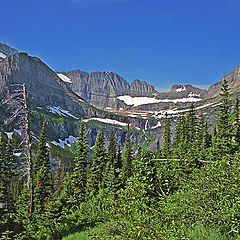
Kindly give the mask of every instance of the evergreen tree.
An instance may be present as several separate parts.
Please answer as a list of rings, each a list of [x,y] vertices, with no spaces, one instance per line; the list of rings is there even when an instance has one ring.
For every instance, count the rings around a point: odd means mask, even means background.
[[[115,139],[115,135],[113,131],[111,131],[110,136],[110,138],[108,148],[108,152],[106,160],[106,163],[104,171],[103,182],[103,186],[107,192],[113,192],[115,188],[115,173],[114,164],[116,156],[116,148]]]
[[[136,211],[140,209],[144,209],[149,206],[156,201],[159,196],[159,189],[155,164],[152,160],[154,158],[153,154],[146,150],[142,150],[139,158],[133,160],[132,164],[133,168],[133,173],[131,177],[127,181],[125,189],[121,192],[125,201],[125,207],[129,212]]]
[[[230,112],[231,108],[230,93],[230,89],[227,81],[224,77],[222,84],[220,96],[221,96],[221,102],[219,114],[218,118],[217,131],[217,136],[215,141],[216,149],[214,149],[218,152],[219,156],[227,153],[231,153],[233,149],[232,140],[232,135],[231,130],[232,132],[231,123],[231,114]]]
[[[188,131],[188,140],[190,144],[194,142],[196,136],[197,122],[197,118],[195,112],[195,108],[193,104],[192,104],[190,108],[190,110],[188,114],[187,115]]]
[[[170,153],[171,147],[171,125],[169,117],[168,119],[168,115],[166,112],[164,120],[164,125],[163,142],[163,147],[162,151],[164,156],[168,157]]]
[[[175,156],[179,158],[185,158],[185,155],[188,150],[189,146],[189,139],[188,124],[187,120],[185,116],[182,116],[177,119],[176,132],[174,140],[174,144],[173,144]]]
[[[211,136],[208,132],[208,129],[206,121],[204,116],[202,115],[201,115],[198,120],[196,131],[195,140],[193,144],[193,148],[191,152],[194,167],[199,167],[203,165],[202,159],[203,160],[205,160],[207,154],[207,150],[211,145]]]
[[[88,192],[91,193],[95,194],[98,193],[102,185],[103,176],[103,172],[104,172],[106,156],[104,144],[105,137],[104,136],[104,131],[105,130],[101,129],[97,136],[92,162],[89,172],[88,183]]]
[[[77,150],[76,155],[74,161],[74,166],[72,175],[70,176],[71,182],[72,191],[71,196],[73,199],[73,205],[77,206],[78,208],[80,204],[85,201],[86,197],[87,179],[87,150],[85,134],[85,129],[84,124],[81,120],[80,126],[80,130],[79,134]]]
[[[3,139],[2,134],[0,134],[0,222],[4,219],[4,215],[6,210],[6,205],[5,207],[7,193],[6,174],[6,168],[5,151],[5,143]]]
[[[233,140],[235,145],[236,150],[238,150],[240,142],[240,128],[239,111],[239,100],[237,97],[235,104],[232,116],[233,120],[232,118],[232,125],[233,129],[232,132],[233,136]]]
[[[7,215],[9,219],[15,211],[15,207],[14,192],[13,193],[14,185],[14,178],[16,174],[15,169],[16,171],[16,163],[14,162],[13,153],[13,149],[11,140],[9,138],[6,150],[5,160],[6,162],[6,179],[5,181],[7,193],[6,204]]]
[[[55,195],[59,195],[62,190],[64,186],[64,168],[62,160],[61,161],[60,159],[58,168],[57,172],[54,177],[54,184],[53,189],[54,187],[54,193]]]
[[[35,210],[42,211],[44,210],[51,196],[53,190],[51,172],[51,168],[49,156],[49,151],[47,146],[46,131],[46,127],[44,123],[41,131],[37,154],[33,172],[34,176],[34,204]]]
[[[115,139],[115,135],[113,131],[111,131],[110,136],[110,138],[108,148],[108,158],[110,165],[112,165],[116,157],[116,148]]]
[[[132,176],[132,162],[133,158],[132,153],[132,149],[131,145],[130,134],[128,130],[126,137],[124,149],[123,159],[122,176],[122,181],[124,186],[125,184],[127,179]]]
[[[120,176],[122,169],[123,164],[122,162],[122,158],[121,149],[119,145],[116,155],[116,156],[113,163],[114,173],[115,180],[114,178],[115,184],[115,188],[117,192],[122,186],[121,178]]]
[[[121,170],[123,165],[122,160],[122,155],[120,146],[118,146],[118,149],[116,155],[115,162],[114,160],[115,169],[117,169]]]
[[[0,152],[1,150],[0,157],[0,238],[2,239],[4,235],[10,237],[5,239],[11,239],[13,238],[9,236],[12,236],[14,231],[17,227],[15,223],[14,222],[15,207],[14,188],[16,164],[15,164],[13,156],[13,150],[11,140],[9,139],[5,150],[4,146],[4,142],[1,136],[0,143]],[[2,232],[4,234],[1,236]]]

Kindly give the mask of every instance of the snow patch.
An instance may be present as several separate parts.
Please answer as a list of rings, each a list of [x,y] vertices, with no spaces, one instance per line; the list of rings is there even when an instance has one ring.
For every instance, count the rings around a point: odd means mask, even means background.
[[[75,119],[79,119],[79,118],[75,116],[68,111],[61,108],[61,107],[54,106],[50,106],[46,108],[51,112],[60,116],[64,116],[65,117],[69,116]]]
[[[4,58],[3,59],[7,57],[4,53],[0,52],[0,58]]]
[[[113,110],[113,108],[109,107],[105,107],[105,110]]]
[[[145,128],[144,126],[145,131],[148,130],[149,125],[149,121],[148,119],[145,123]]]
[[[182,114],[190,111],[189,107],[188,109],[183,109],[179,110],[175,109],[163,110],[156,112],[154,112],[155,116],[157,119],[161,119],[165,117],[166,114],[166,112],[169,118],[173,116],[181,115]],[[210,103],[200,106],[196,107],[195,110],[198,110],[203,109],[209,107],[215,107],[221,104],[219,103],[213,102],[215,103]]]
[[[152,127],[151,128],[151,129],[155,129],[159,127],[161,127],[161,123],[162,122],[158,121],[157,125],[156,125]]]
[[[64,139],[65,140],[58,139],[58,141],[55,141],[55,140],[51,142],[53,145],[58,146],[62,148],[65,148],[66,144],[67,146],[71,146],[71,143],[73,143],[77,141],[77,138],[73,136],[70,135],[70,136]]]
[[[14,156],[19,157],[22,155],[22,152],[16,152],[18,151],[15,152],[14,150],[13,154]]]
[[[22,129],[14,129],[14,133],[15,132],[20,136],[24,135],[23,134],[23,133]]]
[[[13,132],[5,132],[6,136],[7,134],[8,139],[12,139],[13,137]]]
[[[72,80],[68,77],[66,75],[59,73],[57,74],[59,78],[63,81],[68,83],[72,83]]]
[[[96,121],[97,121],[108,124],[114,125],[118,125],[124,127],[128,126],[128,124],[126,123],[115,120],[110,119],[94,118],[89,118],[91,119],[87,119],[83,120],[83,122]]]
[[[196,93],[190,92],[188,96],[190,98],[194,98],[195,97],[199,98],[200,96],[201,95]]]
[[[184,85],[182,86],[181,87],[176,89],[175,92],[179,93],[180,92],[186,91],[186,87]]]
[[[147,97],[132,97],[128,95],[125,95],[123,96],[116,97],[120,100],[125,102],[125,104],[129,105],[138,106],[146,104],[158,103],[163,102],[183,103],[190,102],[197,102],[203,99],[191,97],[186,98],[174,99],[159,99]]]

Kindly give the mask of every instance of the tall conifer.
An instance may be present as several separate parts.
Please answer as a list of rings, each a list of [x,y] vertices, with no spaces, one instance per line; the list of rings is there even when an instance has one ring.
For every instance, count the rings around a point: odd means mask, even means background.
[[[166,112],[164,120],[164,125],[163,142],[163,154],[167,157],[169,156],[171,147],[171,125],[169,117],[168,119],[168,115]]]
[[[36,160],[34,166],[34,205],[36,210],[38,210],[43,211],[45,208],[51,196],[53,190],[51,172],[51,168],[49,156],[49,152],[47,144],[46,133],[46,128],[45,124],[43,124],[40,136]]]
[[[77,150],[76,155],[74,161],[74,165],[73,172],[71,178],[72,184],[71,182],[72,190],[72,196],[76,205],[79,206],[80,203],[84,202],[86,198],[87,178],[87,150],[85,134],[85,129],[84,124],[81,120],[79,134]]]
[[[101,129],[97,136],[96,142],[94,150],[93,158],[91,166],[89,173],[88,182],[88,192],[90,193],[94,193],[94,194],[98,193],[102,185],[103,176],[103,172],[105,167],[106,153],[104,145],[105,138],[104,135],[104,131],[105,130]]]
[[[132,149],[130,135],[129,131],[128,130],[126,137],[124,149],[123,158],[122,176],[123,184],[125,184],[126,180],[130,177],[132,176],[132,162],[133,158],[132,153]]]

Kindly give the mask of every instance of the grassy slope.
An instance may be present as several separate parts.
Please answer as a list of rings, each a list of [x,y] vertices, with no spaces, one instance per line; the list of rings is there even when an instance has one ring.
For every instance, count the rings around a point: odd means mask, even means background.
[[[113,235],[111,236],[109,232],[109,227],[107,224],[103,224],[96,227],[77,233],[70,235],[67,237],[63,238],[63,240],[86,240],[97,239],[102,240],[113,239],[117,240],[124,239],[128,240],[127,239],[118,235]],[[207,229],[203,226],[199,226],[192,229],[186,230],[186,239],[193,240],[230,240],[230,239],[223,235],[222,235],[218,229]],[[178,240],[177,238],[173,237],[172,237],[167,240]],[[231,240],[240,240],[240,236],[238,237]]]

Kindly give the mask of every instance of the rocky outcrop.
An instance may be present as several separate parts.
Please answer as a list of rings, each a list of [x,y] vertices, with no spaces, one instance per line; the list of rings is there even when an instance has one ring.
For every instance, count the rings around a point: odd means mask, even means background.
[[[135,80],[130,84],[122,77],[115,73],[111,72],[97,72],[89,73],[78,70],[73,70],[75,71],[70,71],[64,74],[71,79],[71,83],[68,84],[71,89],[77,94],[84,99],[95,106],[101,108],[125,109],[129,109],[129,106],[124,103],[124,101],[120,101],[117,97],[124,95],[128,95],[132,97],[150,97],[160,99],[168,99],[191,98],[197,98],[204,99],[207,93],[207,90],[202,89],[195,87],[191,85],[174,85],[169,92],[158,92],[153,86],[149,84],[145,81],[139,80]],[[150,108],[151,110],[151,104],[148,104],[146,110]],[[153,109],[156,109],[156,103],[153,107]],[[169,104],[162,104],[164,106]],[[144,105],[142,108],[144,109]]]
[[[66,93],[67,87],[66,88],[54,71],[53,71],[45,64],[38,58],[29,56],[25,53],[14,53],[0,62],[0,87],[9,86],[12,84],[21,84],[25,83],[27,89],[29,93],[29,98],[31,103],[38,106],[43,106],[45,107],[53,105],[62,107],[64,109],[68,108],[69,109],[81,112],[83,110],[80,105],[74,102]]]
[[[139,96],[154,96],[158,93],[153,86],[149,85],[147,82],[139,80],[135,80],[131,85],[122,77],[116,73],[110,72],[97,72],[89,73],[78,70],[66,72],[65,74],[70,78],[72,82],[69,86],[72,90],[87,101],[95,106],[102,108],[110,107],[113,108],[121,108],[127,107],[123,102],[118,100],[117,97],[122,95]]]
[[[15,49],[13,48],[12,48],[5,44],[0,43],[0,52],[6,55],[7,56],[11,55],[11,54],[19,52]]]
[[[74,92],[87,101],[95,106],[102,108],[107,107],[112,107],[114,108],[119,107],[120,102],[116,98],[117,96],[127,94],[130,92],[130,87],[126,80],[117,74],[112,72],[97,72],[89,73],[78,70],[74,70],[66,73],[68,77],[72,80],[72,84],[69,84],[69,86]]]
[[[237,67],[237,68],[228,74],[223,77],[220,81],[213,85],[208,89],[207,96],[208,99],[218,98],[221,91],[221,85],[224,78],[227,80],[230,88],[231,93],[234,95],[240,95],[240,67]]]
[[[147,82],[140,80],[136,80],[132,82],[130,86],[130,95],[133,96],[147,96],[152,97],[157,95],[158,93],[155,88],[151,85],[150,86]]]
[[[173,85],[170,90],[169,92],[161,92],[158,96],[158,98],[163,99],[170,99],[187,98],[191,97],[198,98],[204,99],[207,94],[207,90],[198,88],[191,85]]]
[[[9,56],[0,62],[0,89],[8,89],[11,91],[13,84],[25,84],[29,97],[29,103],[33,109],[47,113],[61,110],[62,113],[69,116],[68,112],[75,117],[70,117],[71,120],[78,118],[84,118],[84,119],[97,117],[97,118],[118,120],[122,122],[129,123],[138,128],[143,128],[146,120],[142,119],[129,118],[110,113],[102,110],[100,110],[90,104],[80,97],[69,88],[68,84],[61,80],[56,73],[56,72],[51,69],[43,62],[38,58],[32,57],[25,53],[18,53],[18,52]],[[69,120],[66,116],[61,128],[58,122],[55,126],[53,126],[55,133],[56,136],[67,134],[71,128],[69,124]],[[0,98],[4,98],[4,91],[0,94]],[[4,119],[0,117],[0,126],[4,120]],[[39,124],[37,120],[34,124]],[[39,129],[38,125],[35,129]],[[78,131],[76,127],[75,132]],[[62,131],[58,130],[62,129]]]

